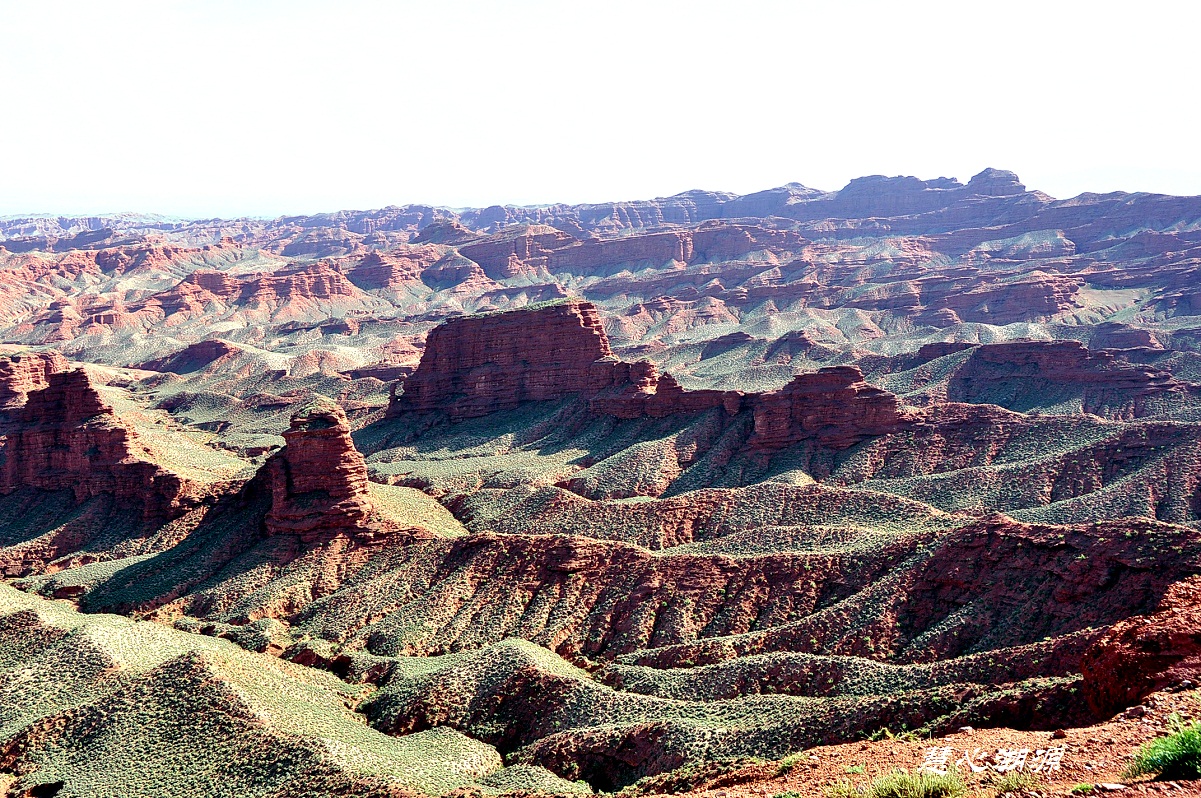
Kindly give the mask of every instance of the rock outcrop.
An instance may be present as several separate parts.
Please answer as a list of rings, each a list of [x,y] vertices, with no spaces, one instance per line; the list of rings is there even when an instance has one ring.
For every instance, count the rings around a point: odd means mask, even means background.
[[[373,251],[364,256],[347,274],[349,281],[363,290],[381,290],[390,291],[401,290],[420,282],[423,271],[440,259],[442,253],[434,246],[409,247],[399,252],[382,253]]]
[[[48,386],[51,375],[68,370],[68,363],[62,355],[54,351],[26,353],[0,358],[0,419],[5,414],[11,414],[24,406],[30,392],[43,389]]]
[[[84,369],[52,373],[45,388],[32,392],[0,454],[0,493],[10,493],[23,487],[52,491],[71,490],[78,501],[107,492],[141,507],[147,519],[167,520],[202,498],[195,484],[153,462],[133,430],[121,423],[96,390]]]
[[[1023,411],[1060,402],[1078,402],[1084,412],[1111,418],[1126,419],[1142,417],[1155,409],[1155,402],[1172,393],[1181,394],[1188,388],[1168,373],[1146,366],[1120,362],[1108,350],[1090,351],[1077,341],[1017,341],[979,346],[947,382],[947,397],[950,401],[997,404],[1015,410]]]
[[[251,309],[261,307],[277,308],[292,302],[321,301],[354,301],[363,299],[363,293],[341,272],[324,261],[269,273],[242,275],[206,270],[195,270],[172,288],[150,298],[133,310],[156,309],[169,317],[177,313],[196,315],[206,313],[213,307],[243,306]]]
[[[207,339],[190,345],[179,351],[166,356],[139,364],[136,368],[147,370],[182,374],[186,374],[202,370],[223,359],[241,352],[240,348],[221,339]]]
[[[737,391],[700,390],[684,389],[671,374],[659,375],[657,368],[653,363],[644,360],[633,363],[616,362],[599,364],[596,370],[601,376],[602,384],[607,388],[589,402],[590,409],[596,414],[628,419],[648,417],[660,418],[679,413],[695,414],[722,406],[729,415],[735,415],[742,407],[744,393]]]
[[[781,449],[806,439],[813,439],[833,449],[847,448],[866,438],[893,433],[913,421],[902,412],[897,396],[865,382],[859,368],[852,366],[833,366],[797,376],[781,390],[756,396],[754,400],[754,434],[751,441],[756,448],[768,450]]]
[[[283,433],[287,445],[270,459],[264,468],[271,495],[271,508],[266,518],[266,528],[269,535],[296,534],[306,543],[317,542],[340,535],[371,537],[373,532],[367,523],[373,509],[368,493],[368,481],[365,461],[351,440],[349,423],[342,409],[331,402],[317,402],[292,415],[290,429]]]
[[[1137,703],[1150,693],[1186,682],[1201,683],[1201,577],[1193,577],[1171,585],[1154,614],[1132,617],[1114,625],[1086,651],[1083,660],[1084,694],[1091,708],[1101,717],[1107,717],[1124,708]]]
[[[625,363],[613,357],[596,309],[591,303],[573,300],[516,311],[455,318],[431,331],[420,365],[394,396],[387,413],[392,419],[411,412],[443,412],[453,421],[515,408],[523,402],[557,400],[573,395],[587,401],[592,413],[626,419],[700,413],[720,407],[731,417],[748,408],[754,413],[753,447],[761,451],[774,451],[811,438],[832,449],[843,449],[869,437],[888,434],[911,424],[914,419],[902,412],[897,396],[866,383],[856,366],[835,366],[796,376],[783,390],[766,393],[684,389],[671,374],[662,374],[648,361]]]
[[[591,303],[573,300],[503,313],[454,318],[431,331],[418,368],[404,383],[403,392],[395,397],[389,408],[390,417],[406,412],[445,411],[452,420],[482,416],[500,410],[511,409],[526,401],[557,400],[572,394],[595,392],[595,385],[606,377],[593,365],[612,355],[596,309]]]

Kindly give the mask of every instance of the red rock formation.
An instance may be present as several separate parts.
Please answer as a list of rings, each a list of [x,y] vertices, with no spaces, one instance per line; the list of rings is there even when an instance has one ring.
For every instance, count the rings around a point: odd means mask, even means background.
[[[1117,323],[1104,323],[1096,326],[1089,341],[1089,349],[1118,349],[1141,348],[1162,349],[1164,345],[1148,330]]]
[[[611,354],[596,308],[588,302],[572,300],[548,306],[538,306],[511,312],[462,317],[445,322],[430,333],[418,369],[405,381],[403,393],[395,397],[389,408],[390,417],[405,412],[445,411],[452,420],[474,417],[516,407],[523,402],[551,400],[595,390],[597,378],[593,363]]]
[[[188,346],[178,352],[137,365],[136,368],[148,370],[184,374],[198,371],[241,351],[238,347],[219,339],[208,339]]]
[[[894,432],[913,421],[901,412],[897,396],[867,384],[857,366],[830,367],[798,376],[779,392],[745,395],[739,391],[686,390],[671,375],[661,375],[651,362],[623,363],[612,357],[596,308],[590,303],[572,300],[560,304],[452,319],[431,332],[420,364],[393,399],[387,413],[394,418],[409,412],[444,412],[453,420],[482,416],[530,401],[558,400],[573,394],[587,400],[593,413],[627,419],[702,412],[720,407],[733,416],[748,406],[754,409],[756,429],[751,443],[760,450],[773,451],[809,438],[834,449],[846,448],[868,437]]]
[[[167,317],[179,312],[202,313],[211,302],[226,304],[235,302],[240,294],[240,284],[236,277],[226,273],[198,269],[190,274],[174,287],[157,295],[145,304],[160,306]]]
[[[554,228],[538,225],[533,225],[516,231],[516,236],[511,232],[494,236],[460,247],[459,253],[480,265],[489,278],[498,280],[523,275],[532,275],[547,269],[553,251],[577,243],[575,238]]]
[[[777,249],[800,249],[806,241],[795,233],[758,226],[714,223],[687,230],[676,230],[612,239],[593,239],[571,242],[546,254],[546,268],[552,273],[592,274],[625,264],[649,262],[657,266],[673,261],[687,263],[711,260],[729,260],[743,257],[758,250]]]
[[[659,418],[679,413],[698,413],[722,406],[732,416],[741,410],[743,393],[737,391],[685,390],[671,374],[659,375],[655,365],[646,360],[631,364],[621,362],[607,363],[603,361],[597,363],[595,372],[598,376],[598,385],[603,380],[615,388],[603,392],[589,401],[589,408],[593,413],[628,419],[648,417]]]
[[[166,270],[182,255],[186,255],[196,251],[191,248],[149,241],[137,245],[104,249],[95,253],[95,261],[102,271],[109,274],[120,275],[143,270]]]
[[[373,508],[368,496],[368,479],[364,458],[354,447],[346,415],[335,403],[323,402],[310,405],[292,416],[290,427],[284,434],[287,445],[270,459],[264,468],[272,498],[271,508],[265,521],[268,535],[295,534],[307,543],[319,542],[341,534],[372,538],[372,527],[367,523]]]
[[[0,358],[0,413],[10,413],[23,407],[30,392],[43,389],[48,386],[51,375],[68,370],[68,363],[62,355],[54,351],[27,353]]]
[[[1172,584],[1154,614],[1129,618],[1114,625],[1086,651],[1083,659],[1084,695],[1092,709],[1100,716],[1107,717],[1124,708],[1135,704],[1154,691],[1177,685],[1186,680],[1201,684],[1201,577],[1195,577]]]
[[[798,375],[780,391],[759,395],[754,398],[754,432],[751,445],[763,450],[781,449],[805,439],[815,439],[824,445],[837,449],[845,448],[869,437],[893,433],[914,421],[903,413],[896,395],[865,383],[861,371],[855,366],[824,367],[816,372]]]
[[[167,520],[202,498],[196,485],[148,460],[149,454],[138,441],[134,432],[120,422],[101,398],[82,369],[51,374],[46,388],[30,393],[17,424],[0,452],[0,494],[23,488],[73,491],[78,501],[107,492],[141,506],[145,518]]]
[[[948,382],[947,397],[950,401],[997,404],[1016,410],[1025,410],[1045,404],[1059,395],[1081,401],[1083,411],[1112,418],[1127,419],[1147,415],[1150,401],[1169,393],[1183,393],[1189,389],[1169,374],[1146,366],[1121,363],[1108,351],[1090,351],[1077,341],[1019,341],[979,346]]]
[[[927,306],[932,309],[953,311],[961,321],[1000,324],[1046,319],[1068,310],[1080,307],[1074,296],[1085,285],[1082,278],[1074,276],[1048,275],[1037,272],[1017,281],[987,283],[962,292],[953,289],[942,295],[936,286],[926,286],[924,290],[936,296],[925,299]]]
[[[331,299],[362,296],[357,287],[345,275],[324,261],[313,264],[266,274],[257,274],[241,277],[222,272],[199,270],[191,273],[174,287],[155,296],[144,303],[146,307],[161,307],[166,316],[183,311],[195,314],[203,313],[210,302],[217,302],[226,305],[274,305],[297,299]]]
[[[240,301],[245,304],[270,303],[296,298],[313,299],[330,299],[338,297],[349,297],[357,295],[355,287],[343,274],[323,261],[315,264],[262,276],[247,281],[243,286]]]
[[[420,281],[422,272],[441,258],[441,253],[437,247],[431,246],[409,248],[399,252],[382,253],[374,251],[369,253],[346,274],[354,285],[366,290],[396,290]]]

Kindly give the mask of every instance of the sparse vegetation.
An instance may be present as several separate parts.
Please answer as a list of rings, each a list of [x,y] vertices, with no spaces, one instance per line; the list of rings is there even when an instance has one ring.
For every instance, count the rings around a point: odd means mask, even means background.
[[[1039,782],[1037,775],[1024,771],[1011,771],[990,780],[989,784],[998,794],[1015,793],[1034,790],[1038,786]]]
[[[1196,779],[1201,778],[1201,721],[1187,723],[1177,715],[1170,718],[1170,730],[1167,735],[1148,742],[1136,752],[1133,761],[1126,771],[1129,777],[1153,775],[1166,780]]]
[[[873,781],[866,793],[867,798],[955,798],[966,793],[966,785],[957,770],[951,768],[944,774],[925,772],[911,774],[903,771],[895,771]]]
[[[796,752],[781,759],[776,771],[777,775],[785,775],[793,771],[798,764],[807,756],[804,752]]]

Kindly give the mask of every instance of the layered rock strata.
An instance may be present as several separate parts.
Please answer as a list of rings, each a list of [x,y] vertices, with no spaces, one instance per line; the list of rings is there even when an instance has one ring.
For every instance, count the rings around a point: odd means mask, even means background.
[[[406,412],[445,411],[452,420],[482,416],[499,410],[512,409],[523,402],[559,399],[571,394],[594,393],[596,385],[604,380],[604,367],[593,367],[612,355],[596,309],[591,303],[572,300],[505,313],[461,317],[444,323],[430,332],[419,367],[404,383],[404,392],[393,399],[388,413],[393,416]]]
[[[1201,577],[1193,577],[1171,585],[1155,613],[1132,617],[1114,625],[1086,651],[1083,659],[1084,693],[1091,709],[1102,718],[1136,703],[1154,691],[1178,686],[1185,682],[1201,683]]]
[[[0,415],[16,411],[25,405],[29,392],[47,388],[51,375],[68,370],[68,363],[62,355],[54,351],[26,353],[0,358]]]
[[[0,453],[0,493],[10,493],[23,487],[51,491],[72,490],[77,502],[106,492],[141,506],[146,519],[166,520],[201,498],[198,486],[151,461],[149,451],[138,441],[136,433],[120,421],[98,393],[83,369],[49,374],[47,387],[31,393]]]
[[[833,366],[797,376],[781,390],[755,396],[753,400],[755,425],[752,444],[763,449],[781,449],[806,439],[815,439],[824,445],[836,449],[846,448],[867,438],[895,432],[915,420],[902,412],[898,398],[893,394],[866,383],[860,370],[854,366]]]
[[[271,508],[266,518],[266,530],[269,535],[291,534],[300,536],[305,542],[315,542],[341,534],[364,537],[373,535],[367,520],[372,516],[373,507],[368,494],[368,480],[365,462],[351,440],[349,423],[342,409],[331,402],[319,402],[305,408],[292,416],[289,430],[283,433],[287,445],[269,460],[264,469],[271,496]]]
[[[947,382],[947,398],[952,401],[997,404],[1016,410],[1026,410],[1055,401],[1058,393],[1079,402],[1085,412],[1112,418],[1127,419],[1145,416],[1165,394],[1183,394],[1189,388],[1168,373],[1148,366],[1118,362],[1113,353],[1105,350],[1090,351],[1077,341],[1017,341],[979,346]]]

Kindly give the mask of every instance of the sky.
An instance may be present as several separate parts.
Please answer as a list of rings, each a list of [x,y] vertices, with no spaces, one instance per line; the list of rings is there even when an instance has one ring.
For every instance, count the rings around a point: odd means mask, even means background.
[[[1201,4],[1193,2],[859,2],[655,1],[625,2],[277,0],[0,0],[0,214],[153,212],[190,217],[273,216],[419,202],[453,207],[640,199],[698,188],[746,193],[793,181],[830,191],[867,174],[969,177],[988,166],[1014,170],[1028,186],[1061,198],[1119,190],[1201,195],[1201,89],[1195,56]]]

